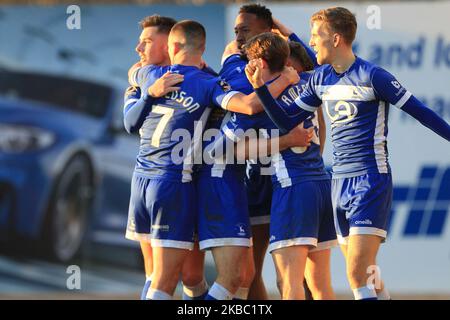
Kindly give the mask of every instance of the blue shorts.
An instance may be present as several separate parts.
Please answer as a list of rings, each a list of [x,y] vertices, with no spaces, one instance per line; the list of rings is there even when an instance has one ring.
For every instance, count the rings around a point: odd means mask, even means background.
[[[196,200],[195,189],[193,183],[186,183],[155,179],[133,173],[126,237],[133,240],[145,240],[150,241],[152,246],[178,248],[192,250],[194,242],[194,236],[196,217]]]
[[[348,236],[359,234],[377,235],[385,239],[387,235],[387,225],[391,207],[393,191],[391,174],[370,173],[359,176],[347,178],[337,178],[332,180],[332,194],[334,218],[339,242],[341,244],[347,244]]]
[[[261,175],[259,171],[254,170],[250,169],[248,174],[245,178],[245,183],[249,206],[248,206],[250,218],[251,225],[270,224],[270,214],[272,199],[272,195],[273,191],[271,177],[270,175]]]
[[[331,185],[330,180],[319,180],[315,181],[308,181],[297,183],[291,186],[283,188],[280,186],[275,187],[274,189],[271,213],[269,253],[274,250],[297,245],[308,245],[312,246],[311,251],[317,251],[331,248],[337,245],[337,240],[333,217],[333,213],[331,199]]]
[[[225,175],[221,178],[201,174],[196,181],[197,186],[198,204],[198,231],[199,245],[201,250],[214,247],[223,246],[251,246],[251,235],[247,197],[242,179],[238,179],[235,175]]]

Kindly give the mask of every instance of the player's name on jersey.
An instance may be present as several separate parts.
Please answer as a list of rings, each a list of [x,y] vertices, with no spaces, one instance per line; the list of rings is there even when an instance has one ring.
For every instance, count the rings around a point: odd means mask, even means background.
[[[298,98],[300,94],[303,90],[303,86],[299,85],[295,85],[290,88],[283,94],[278,98],[285,103],[285,104],[290,105]]]
[[[188,96],[186,92],[182,91],[176,91],[168,93],[165,97],[167,99],[171,99],[168,101],[172,101],[177,103],[183,107],[184,107],[191,113],[195,111],[199,108],[200,108],[200,104],[194,100],[194,98],[190,96]],[[165,103],[169,103],[171,102],[167,102]]]

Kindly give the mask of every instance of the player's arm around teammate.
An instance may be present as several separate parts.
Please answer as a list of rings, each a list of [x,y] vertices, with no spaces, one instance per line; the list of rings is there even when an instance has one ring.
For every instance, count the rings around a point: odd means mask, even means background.
[[[136,50],[141,59],[129,70],[129,78],[137,68],[150,65],[159,66],[169,65],[170,61],[167,49],[168,34],[176,21],[170,18],[154,15],[145,18],[141,22],[142,31]],[[147,292],[151,284],[153,265],[152,248],[150,242],[150,225],[148,209],[144,203],[139,204],[142,200],[142,194],[135,190],[138,184],[133,182],[131,196],[129,218],[127,229],[127,238],[139,241],[144,259],[146,281],[140,299],[146,299]],[[130,133],[136,132],[141,128],[144,121],[149,114],[152,102],[152,94],[156,97],[163,95],[158,89],[164,88],[168,89],[166,93],[177,89],[174,85],[179,84],[183,79],[183,75],[175,74],[165,74],[152,86],[151,95],[141,94],[139,86],[127,92],[124,110],[124,123],[126,130]],[[182,268],[183,299],[196,299],[206,293],[208,288],[204,278],[204,254],[200,252],[196,243],[194,250],[190,252]],[[138,178],[133,177],[133,181]]]
[[[195,113],[198,117],[200,112],[202,120],[210,104],[222,105],[228,94],[224,94],[224,85],[219,80],[206,75],[198,69],[201,63],[201,54],[204,50],[205,34],[203,27],[192,21],[184,21],[173,27],[169,37],[169,53],[174,64],[170,69],[191,76],[182,83],[180,91],[184,91],[184,96],[194,96],[198,103],[194,104],[189,109],[189,104],[186,105],[173,96],[163,96],[158,103],[163,103],[168,100],[165,105],[168,109],[176,101],[182,106],[174,105],[181,108],[173,112]],[[241,242],[238,246],[232,246],[224,245],[213,249],[213,254],[217,264],[219,273],[216,283],[211,288],[209,294],[212,298],[226,299],[232,297],[240,280],[239,264],[240,258],[240,253],[249,243],[245,244]],[[161,246],[154,247],[154,262],[158,261],[154,266],[154,278],[150,292],[150,298],[154,299],[164,297],[166,298],[172,294],[175,285],[174,278],[185,253],[179,248],[170,247],[170,242],[167,247],[161,242]],[[142,74],[144,81],[151,82],[160,71],[147,68],[138,74],[137,78]],[[170,117],[176,126],[176,121],[192,121],[192,116],[182,117]],[[173,227],[183,227],[191,222],[181,220],[178,216]],[[237,232],[241,233],[241,228],[237,228]],[[167,139],[165,144],[172,144]],[[193,99],[187,100],[192,104]],[[251,241],[248,236],[247,242]],[[157,235],[152,234],[152,238]],[[199,229],[199,238],[201,234]]]
[[[280,128],[287,130],[306,117],[325,100],[331,109],[338,103],[352,104],[359,113],[346,118],[330,117],[332,121],[341,121],[359,129],[359,134],[350,136],[340,129],[346,126],[336,126],[332,128],[333,147],[337,156],[334,160],[333,169],[333,204],[337,231],[346,260],[348,279],[356,299],[375,299],[388,296],[381,287],[376,289],[368,281],[368,266],[376,266],[376,258],[380,244],[386,237],[386,224],[390,209],[392,186],[390,170],[385,152],[387,131],[375,132],[373,128],[380,122],[387,129],[386,106],[391,104],[403,110],[445,139],[450,140],[450,126],[400,85],[394,77],[381,68],[361,59],[353,54],[351,45],[356,33],[356,20],[353,14],[344,8],[335,7],[322,10],[313,15],[311,19],[312,25],[310,45],[317,51],[317,60],[321,66],[311,78],[307,89],[292,106],[290,114],[275,104],[264,88],[259,92],[265,108]],[[348,151],[344,149],[349,143],[355,150],[355,146],[367,142],[356,139],[364,133],[376,137],[370,147],[366,147],[364,154],[358,154],[360,160],[349,163],[349,158],[355,159],[354,151]],[[365,87],[365,94],[340,96],[338,92],[332,90],[335,84],[353,88]],[[252,77],[258,74],[249,69],[249,73],[255,87],[261,87],[262,81]],[[319,88],[329,84],[332,94],[326,95]],[[355,192],[360,186],[369,184],[371,188],[366,188],[354,196]],[[377,159],[373,159],[374,149],[381,150],[377,155]],[[347,143],[341,144],[334,141],[339,138]],[[371,116],[373,121],[369,122],[364,117]],[[372,114],[373,110],[379,110]]]
[[[248,262],[248,266],[243,286],[248,293],[248,299],[254,299],[263,300],[268,298],[263,279],[262,274],[263,263],[268,244],[269,239],[270,199],[272,192],[270,176],[265,175],[261,175],[261,168],[260,164],[253,165],[247,162],[248,168],[245,179],[246,191],[248,196],[250,220],[252,225],[253,246],[249,251]],[[257,4],[248,4],[241,7],[235,21],[234,27],[235,37],[235,46],[227,46],[222,60],[223,67],[220,74],[232,85],[233,89],[248,94],[253,92],[251,85],[248,82],[243,71],[248,61],[241,54],[244,44],[253,36],[266,32],[270,32],[273,26],[273,23],[271,11],[265,6]],[[238,51],[233,55],[227,57],[225,54],[231,54],[229,49],[236,49],[236,45]],[[237,117],[242,119],[246,117]]]
[[[254,92],[247,95],[242,93],[237,93],[228,100],[226,104],[226,109],[232,112],[241,113],[249,115],[253,115],[264,111],[262,104]],[[276,97],[280,95],[288,86],[299,82],[299,78],[298,74],[293,67],[286,67],[277,79],[269,84],[268,85],[268,89],[272,96]]]
[[[329,258],[330,248],[336,244],[336,236],[332,217],[330,187],[329,177],[324,168],[319,149],[319,140],[315,131],[314,148],[302,148],[299,153],[289,150],[273,156],[276,178],[274,177],[274,191],[272,207],[270,248],[277,272],[277,282],[282,299],[304,299],[303,276],[306,272],[309,287],[315,299],[333,299],[334,295],[331,285]],[[267,33],[251,39],[246,46],[247,54],[250,59],[260,59],[257,64],[252,63],[249,68],[255,67],[261,82],[266,82],[275,76],[278,62],[273,58],[285,56],[286,64],[288,59],[288,44],[278,36]],[[290,89],[279,98],[280,103],[287,104],[295,98],[289,94]],[[314,170],[309,170],[309,165],[305,166],[303,153],[310,162],[313,158],[316,164]],[[294,89],[301,91],[300,83]],[[305,269],[309,261],[309,270]],[[288,231],[284,229],[289,225]],[[303,48],[302,54],[306,55]],[[306,68],[298,71],[306,71]]]

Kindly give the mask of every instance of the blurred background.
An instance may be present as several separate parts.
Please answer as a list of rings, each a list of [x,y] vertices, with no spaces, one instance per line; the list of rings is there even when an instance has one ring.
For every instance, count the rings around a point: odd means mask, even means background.
[[[138,135],[127,135],[122,126],[122,99],[128,68],[139,58],[134,50],[140,33],[138,22],[144,17],[155,13],[179,19],[196,19],[207,29],[206,62],[218,72],[223,48],[233,37],[234,21],[242,1],[189,1],[40,1],[0,1],[0,299],[137,299],[144,281],[142,261],[138,245],[124,238],[132,172],[138,148]],[[382,247],[378,263],[393,298],[420,299],[450,299],[450,148],[448,143],[397,109],[391,107],[389,123],[389,148],[395,188],[388,240]],[[361,57],[383,66],[397,76],[400,82],[446,120],[450,122],[450,31],[448,24],[449,1],[374,1],[342,2],[306,1],[261,2],[272,10],[273,15],[295,31],[305,41],[309,41],[309,16],[319,9],[339,5],[350,9],[357,15],[358,31],[354,49]],[[339,250],[335,248],[332,259],[332,281],[339,298],[346,299],[352,297],[345,276],[344,261]],[[267,256],[264,269],[266,285],[274,298],[278,298],[271,256]],[[215,273],[211,257],[207,254],[207,279],[212,283]],[[69,285],[78,269],[81,275],[79,289]],[[79,13],[79,28],[69,29],[73,16]],[[331,149],[329,143],[325,150],[325,161],[331,165]]]

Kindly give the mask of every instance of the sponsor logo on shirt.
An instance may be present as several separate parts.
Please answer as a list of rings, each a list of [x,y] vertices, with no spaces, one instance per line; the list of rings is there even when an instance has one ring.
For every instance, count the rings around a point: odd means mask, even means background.
[[[152,230],[169,231],[169,225],[153,225],[152,228]]]
[[[367,219],[363,221],[355,221],[355,224],[358,225],[372,225],[372,221],[369,219]]]
[[[358,109],[354,103],[341,100],[334,104],[328,101],[325,102],[326,106],[325,109],[333,125],[336,124],[340,124],[348,122],[355,118],[358,113]]]

